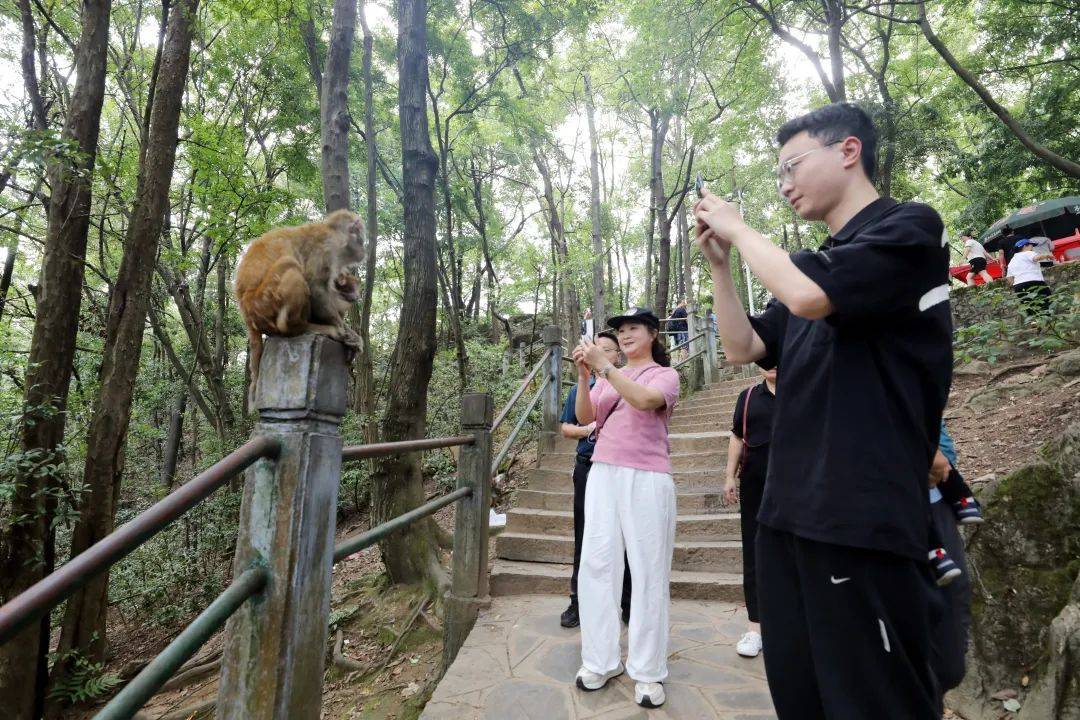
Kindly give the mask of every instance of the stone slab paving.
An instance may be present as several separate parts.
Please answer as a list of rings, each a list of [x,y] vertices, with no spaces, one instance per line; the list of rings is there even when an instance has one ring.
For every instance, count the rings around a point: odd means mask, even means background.
[[[473,630],[420,717],[425,720],[775,720],[761,657],[750,660],[738,656],[733,647],[746,628],[745,608],[737,604],[676,599],[671,606],[671,636],[669,646],[669,676],[665,684],[667,700],[663,708],[648,710],[635,705],[632,681],[624,674],[597,692],[581,692],[572,684],[580,663],[579,631],[560,628],[558,620],[568,601],[565,597],[543,595],[523,595],[493,598],[491,607],[482,611]],[[626,636],[624,627],[622,646],[625,660]]]

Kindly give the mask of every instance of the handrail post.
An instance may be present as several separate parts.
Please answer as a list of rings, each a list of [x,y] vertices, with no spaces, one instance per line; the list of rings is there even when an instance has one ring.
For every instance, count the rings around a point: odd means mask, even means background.
[[[701,339],[692,339],[687,347],[686,351],[690,357],[688,377],[690,387],[694,392],[702,389],[703,374],[702,359],[700,355],[692,357],[695,352],[700,348]],[[687,306],[687,318],[688,338],[696,338],[699,331],[698,326],[697,307],[694,303]]]
[[[343,345],[322,335],[307,334],[292,338],[270,337],[265,347],[254,405],[261,415],[254,432],[273,434],[281,439],[281,452],[276,462],[262,460],[247,470],[233,570],[235,578],[251,567],[261,565],[270,571],[264,594],[245,603],[227,623],[216,716],[220,720],[317,720],[320,716],[335,529],[335,516],[343,450],[338,425],[346,409],[347,375]]]
[[[707,361],[705,365],[706,369],[705,374],[705,381],[706,385],[711,385],[720,368],[717,363],[717,340],[714,323],[707,315],[704,320]]]
[[[538,451],[542,453],[552,451],[559,436],[559,420],[561,412],[561,384],[563,357],[562,339],[562,329],[557,325],[548,325],[543,328],[542,337],[545,344],[550,351],[548,372],[543,380],[550,380],[543,396],[542,407],[542,424]]]
[[[491,471],[492,453],[491,430],[494,412],[492,395],[486,393],[470,393],[462,397],[461,419],[463,434],[472,434],[475,443],[461,447],[458,463],[458,487],[470,487],[473,493],[457,503],[455,514],[455,528],[452,561],[452,587],[448,598],[443,651],[443,669],[449,668],[472,628],[480,606],[488,603],[488,545],[489,513],[491,502]]]

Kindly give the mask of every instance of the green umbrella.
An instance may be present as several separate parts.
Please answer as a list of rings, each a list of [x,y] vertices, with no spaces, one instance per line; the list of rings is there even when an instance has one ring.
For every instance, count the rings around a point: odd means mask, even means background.
[[[1016,231],[1043,221],[1069,213],[1080,216],[1080,196],[1070,196],[1056,199],[1048,200],[1020,208],[1009,215],[997,221],[986,230],[980,238],[980,242],[989,250],[999,249],[1000,240],[1003,234],[1009,229]]]

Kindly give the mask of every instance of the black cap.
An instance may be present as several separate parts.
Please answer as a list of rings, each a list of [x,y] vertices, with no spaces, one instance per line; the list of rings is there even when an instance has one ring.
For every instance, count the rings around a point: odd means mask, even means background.
[[[630,307],[624,314],[610,318],[607,322],[607,326],[617,330],[622,323],[630,321],[639,322],[653,328],[658,330],[660,324],[659,319],[651,309],[646,308]]]

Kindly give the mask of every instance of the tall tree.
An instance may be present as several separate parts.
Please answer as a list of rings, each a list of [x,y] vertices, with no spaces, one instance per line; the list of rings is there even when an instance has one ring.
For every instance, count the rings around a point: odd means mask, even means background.
[[[324,202],[327,213],[349,207],[349,168],[348,135],[349,128],[348,89],[349,69],[357,15],[357,0],[334,0],[332,25],[325,70],[321,84],[320,112],[321,122],[321,164]]]
[[[189,67],[192,38],[199,0],[178,0],[170,12],[151,111],[147,116],[146,145],[139,170],[136,197],[124,243],[124,252],[110,298],[98,396],[89,428],[79,517],[73,530],[71,554],[74,558],[113,531],[124,465],[124,452],[154,270],[176,156],[179,120]],[[104,658],[109,573],[103,573],[91,579],[67,601],[58,650],[62,658],[74,649],[94,662]],[[53,683],[65,677],[70,668],[67,662],[56,663]]]
[[[360,1],[359,18],[363,34],[362,72],[364,85],[364,126],[366,161],[366,221],[367,243],[363,283],[363,296],[360,311],[359,333],[363,341],[357,360],[357,373],[355,410],[362,416],[364,442],[375,442],[378,430],[374,415],[376,404],[372,355],[373,351],[370,340],[370,324],[378,243],[377,177],[378,150],[376,141],[373,81],[373,36],[367,23],[362,0]]]
[[[1012,115],[1006,108],[997,101],[983,83],[970,71],[961,64],[935,32],[927,16],[924,0],[917,0],[918,23],[923,34],[929,43],[958,77],[974,91],[989,110],[994,113],[1015,137],[1039,159],[1073,178],[1080,178],[1080,163],[1061,156],[1034,139]]]
[[[436,288],[435,183],[438,161],[430,141],[426,95],[428,85],[427,0],[400,0],[398,4],[398,42],[397,47],[399,116],[402,151],[403,210],[404,221],[403,244],[404,289],[396,343],[391,361],[387,403],[382,422],[382,437],[388,441],[425,437],[426,429],[427,394],[436,347],[435,326],[437,303]],[[383,522],[420,505],[424,500],[420,457],[418,453],[384,458],[378,463],[373,482],[371,525]],[[445,573],[438,560],[435,538],[429,523],[419,523],[380,542],[381,555],[388,574],[394,582],[414,582],[431,577],[443,582]]]
[[[593,91],[589,73],[583,74],[590,147],[590,206],[592,261],[592,313],[595,328],[603,328],[607,317],[605,284],[605,256],[604,241],[602,236],[598,147],[599,143],[596,129]]]
[[[34,326],[26,372],[22,440],[24,452],[34,457],[36,468],[59,468],[65,458],[57,451],[64,438],[68,387],[72,372],[82,294],[92,192],[91,183],[96,160],[105,84],[111,0],[83,0],[81,33],[74,58],[76,78],[61,136],[66,148],[49,158],[48,170],[50,191],[47,230]],[[40,472],[19,479],[11,503],[12,516],[18,519],[0,537],[0,601],[6,601],[50,573],[55,563],[55,537],[52,523],[59,483],[59,470]],[[0,648],[0,696],[4,696],[6,711],[16,718],[36,718],[44,711],[50,624],[48,614]]]

